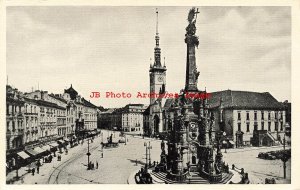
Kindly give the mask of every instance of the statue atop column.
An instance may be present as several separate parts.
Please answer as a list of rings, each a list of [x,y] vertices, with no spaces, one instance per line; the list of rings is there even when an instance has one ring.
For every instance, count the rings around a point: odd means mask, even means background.
[[[197,46],[198,48],[199,43],[198,36],[195,35],[196,31],[196,21],[198,12],[198,8],[197,10],[193,7],[190,11],[188,15],[188,19],[187,19],[189,23],[187,27],[186,26],[185,42],[187,45],[187,53],[186,74],[186,78],[185,91],[198,91],[197,85],[198,79],[200,72],[197,71],[195,53],[195,46]]]

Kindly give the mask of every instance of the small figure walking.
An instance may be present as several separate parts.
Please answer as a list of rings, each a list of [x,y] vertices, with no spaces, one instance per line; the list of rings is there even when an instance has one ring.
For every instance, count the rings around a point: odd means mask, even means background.
[[[34,177],[35,169],[35,168],[32,168],[32,174]]]
[[[39,174],[39,166],[37,166],[37,174]]]
[[[96,161],[96,169],[98,169],[98,161]]]

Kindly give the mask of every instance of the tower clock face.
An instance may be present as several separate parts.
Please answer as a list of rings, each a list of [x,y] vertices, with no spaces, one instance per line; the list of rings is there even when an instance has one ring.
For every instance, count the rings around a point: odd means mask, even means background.
[[[159,82],[162,82],[163,81],[163,77],[161,76],[159,76],[158,79]]]
[[[196,139],[198,135],[198,131],[196,123],[192,122],[190,123],[189,124],[189,136],[191,140],[195,140]]]

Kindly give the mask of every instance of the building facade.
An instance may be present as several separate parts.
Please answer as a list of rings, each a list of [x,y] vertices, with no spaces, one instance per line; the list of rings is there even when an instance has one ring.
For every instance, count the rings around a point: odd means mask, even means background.
[[[34,157],[39,154],[48,149],[49,148],[42,149],[40,148],[52,144],[51,147],[56,146],[55,142],[65,143],[60,140],[70,141],[66,138],[71,137],[75,134],[76,126],[76,120],[82,119],[82,129],[88,132],[97,129],[97,107],[82,97],[71,87],[66,90],[64,94],[50,94],[46,91],[37,90],[27,93],[19,92],[19,90],[8,85],[6,87],[6,155],[7,160],[6,165],[8,170],[17,168],[18,163],[25,163],[24,160],[28,159],[30,155]],[[77,93],[74,97],[74,92]]]
[[[21,92],[17,91],[19,90],[10,86],[6,86],[6,154],[7,160],[6,164],[8,168],[12,168],[15,167],[16,163],[16,158],[14,155],[18,152],[24,148],[24,108],[25,102]]]
[[[98,114],[100,128],[112,130],[118,130],[135,134],[144,134],[144,113],[147,107],[142,104],[129,104],[124,107],[120,108],[111,108]]]
[[[237,147],[250,145],[259,146],[269,146],[282,142],[285,131],[286,117],[283,105],[279,102],[269,93],[263,93],[243,91],[237,91],[225,90],[227,91],[213,92],[209,101],[211,106],[210,109],[213,110],[214,117],[216,118],[216,130],[225,132],[228,139],[231,144]]]

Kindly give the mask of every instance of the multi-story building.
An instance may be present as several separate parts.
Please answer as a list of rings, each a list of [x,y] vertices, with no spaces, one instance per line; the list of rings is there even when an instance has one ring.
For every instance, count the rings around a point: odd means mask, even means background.
[[[121,113],[122,123],[122,130],[126,132],[130,132],[139,134],[143,134],[143,114],[146,108],[143,104],[127,104],[123,109]]]
[[[38,140],[41,135],[40,120],[40,108],[38,103],[37,100],[33,99],[30,99],[25,97],[24,100],[25,100],[24,115],[24,121],[25,125],[24,129],[24,142],[26,147],[34,144],[37,143]]]
[[[64,94],[63,95],[64,99],[68,101],[67,110],[67,124],[70,129],[72,133],[77,133],[77,135],[80,130],[82,134],[87,132],[93,130],[97,129],[97,106],[94,105],[80,96],[76,90],[71,85],[70,88],[64,90]]]
[[[121,130],[121,131],[133,133],[138,134],[144,134],[144,111],[145,111],[147,107],[142,104],[129,104],[124,107],[116,109],[114,108],[108,109],[107,111],[101,112],[98,115],[99,123],[99,127],[101,128],[113,130]]]
[[[6,118],[7,130],[6,134],[7,150],[7,168],[11,169],[18,165],[19,160],[29,158],[30,156],[35,156],[46,151],[48,143],[53,149],[57,145],[56,141],[62,145],[66,143],[60,140],[74,136],[76,128],[76,121],[79,119],[83,121],[82,128],[86,133],[97,128],[97,107],[82,97],[71,87],[66,90],[64,94],[50,94],[46,91],[42,91],[38,90],[24,94],[18,91],[19,90],[7,85],[6,88]]]
[[[24,116],[23,111],[25,102],[22,96],[22,93],[18,91],[18,89],[12,87],[7,85],[6,88],[6,148],[7,166],[8,168],[12,168],[17,165],[16,164],[16,153],[20,151],[24,148]]]
[[[114,111],[118,109],[115,108],[110,108],[107,110],[99,111],[98,116],[98,128],[105,129],[110,129],[110,130],[115,129],[113,128],[118,126],[116,126],[117,124],[113,121],[117,121],[116,120],[112,118],[116,116],[114,116]],[[121,130],[120,128],[119,130]]]
[[[226,137],[231,140],[228,142],[231,143],[238,147],[246,145],[263,146],[269,146],[281,141],[283,138],[285,130],[285,122],[286,122],[284,106],[279,102],[268,92],[263,93],[243,91],[239,91],[225,90],[226,91],[213,92],[209,101],[210,108],[213,112],[215,119],[216,130],[221,131],[226,133]]]
[[[52,94],[51,95],[46,91],[35,90],[34,92],[26,93],[26,100],[32,104],[35,103],[37,106],[32,107],[34,108],[33,113],[36,114],[38,123],[37,125],[39,126],[35,131],[39,136],[38,138],[39,142],[47,142],[60,137],[66,136],[66,103],[67,102]],[[35,112],[36,109],[39,112]]]

